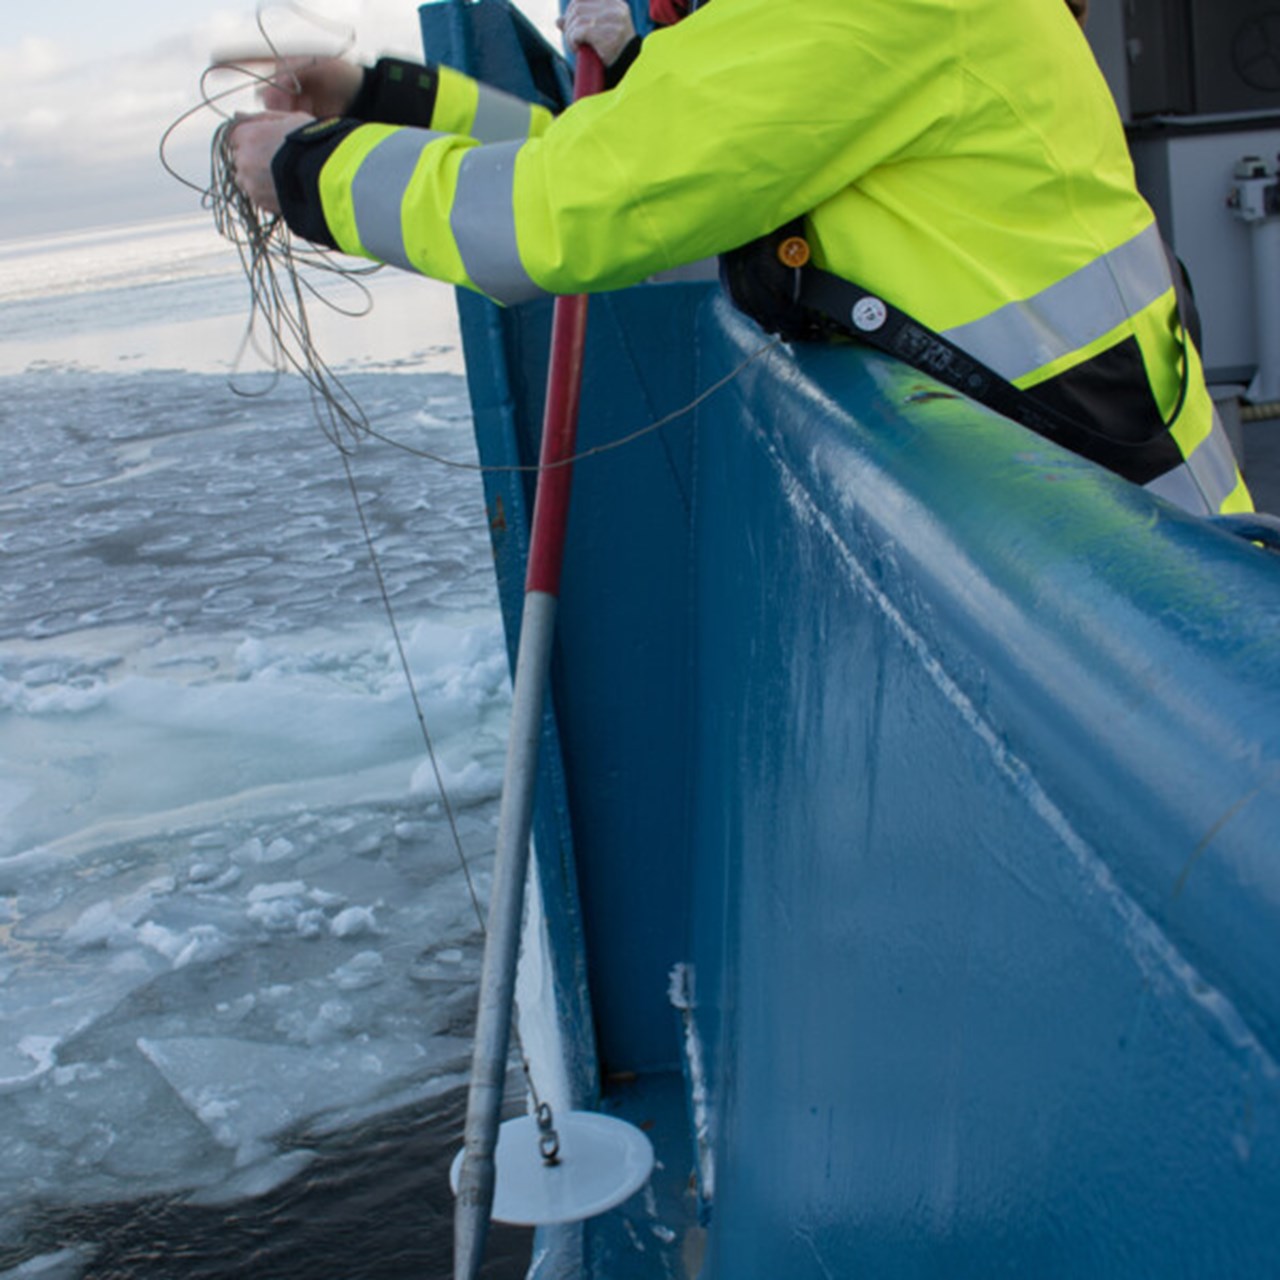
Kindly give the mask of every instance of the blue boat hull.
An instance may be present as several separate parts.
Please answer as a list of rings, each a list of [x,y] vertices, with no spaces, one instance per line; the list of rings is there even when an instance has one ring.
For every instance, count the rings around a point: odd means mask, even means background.
[[[652,1196],[540,1248],[540,1275],[757,1277],[1234,1276],[1280,1274],[1280,559],[1216,530],[893,363],[857,350],[774,346],[705,284],[656,284],[593,300],[580,444],[591,449],[646,426],[734,374],[686,416],[578,466],[535,838],[577,1097],[649,1121],[665,1170]],[[535,460],[550,307],[500,309],[459,298],[481,457],[499,467]],[[432,55],[528,95],[528,48],[498,0],[422,9]],[[513,645],[527,536],[528,477],[492,472],[485,481],[499,577]]]

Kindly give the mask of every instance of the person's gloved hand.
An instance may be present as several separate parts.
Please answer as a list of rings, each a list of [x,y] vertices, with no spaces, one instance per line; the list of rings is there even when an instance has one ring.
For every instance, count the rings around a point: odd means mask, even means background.
[[[364,70],[361,66],[336,58],[294,57],[280,59],[275,65],[269,82],[260,88],[260,97],[266,110],[276,112],[302,112],[318,118],[345,115],[363,83]]]
[[[229,137],[229,146],[235,183],[254,205],[267,212],[277,214],[281,212],[271,167],[272,159],[288,134],[312,121],[315,117],[303,112],[282,112],[268,111],[260,114],[237,116]]]
[[[564,14],[557,24],[564,33],[567,46],[574,50],[583,45],[592,47],[606,66],[611,65],[636,34],[629,6],[622,0],[571,0]]]

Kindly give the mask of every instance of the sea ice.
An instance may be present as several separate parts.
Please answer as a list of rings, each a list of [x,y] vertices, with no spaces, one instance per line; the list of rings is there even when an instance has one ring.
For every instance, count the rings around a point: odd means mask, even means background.
[[[371,1040],[327,1045],[322,1054],[300,1047],[218,1037],[189,1037],[160,1041],[140,1040],[138,1046],[219,1145],[233,1152],[238,1169],[273,1157],[271,1140],[306,1121],[401,1090],[405,1085],[441,1069],[458,1069],[459,1045],[455,1042],[429,1049],[425,1045]]]
[[[0,1272],[0,1280],[77,1280],[97,1250],[90,1247],[73,1247],[32,1258],[16,1267]]]
[[[0,495],[22,518],[0,530],[7,571],[0,587],[0,1237],[11,1242],[39,1210],[165,1195],[219,1202],[263,1193],[300,1172],[335,1129],[458,1086],[468,1064],[480,925],[431,781],[420,783],[425,744],[338,459],[313,422],[305,386],[290,383],[253,402],[230,393],[224,378],[189,370],[53,371],[3,376],[5,432],[0,434]],[[485,895],[509,701],[506,651],[494,595],[484,501],[474,474],[407,464],[403,453],[363,445],[351,459],[394,601],[410,669],[456,809],[472,883]],[[455,373],[421,374],[352,377],[391,437],[468,457],[466,386]],[[72,344],[38,298],[0,316],[0,372],[36,358],[63,361]],[[12,1275],[71,1280],[92,1250],[68,1250],[25,1261]],[[193,307],[217,292],[182,266],[162,279]],[[156,293],[141,290],[111,296],[155,325]],[[107,324],[100,297],[87,290],[66,314]],[[32,264],[8,263],[21,293]],[[129,317],[109,317],[122,342]]]
[[[297,1148],[263,1160],[243,1170],[238,1170],[215,1186],[199,1190],[188,1197],[188,1203],[211,1206],[225,1205],[266,1195],[300,1175],[316,1159],[316,1152],[307,1148]]]
[[[20,1038],[16,1046],[16,1051],[7,1047],[0,1051],[0,1075],[0,1094],[21,1088],[38,1079],[54,1067],[54,1051],[58,1042],[57,1037],[28,1035]],[[16,1067],[16,1074],[8,1074]]]
[[[333,971],[332,978],[338,989],[346,991],[361,990],[381,983],[386,977],[386,967],[381,954],[374,951],[363,951]]]
[[[425,824],[413,840],[401,840],[418,821],[405,801],[325,810],[309,805],[270,819],[221,820],[217,842],[190,831],[97,847],[31,864],[19,895],[1,900],[10,935],[39,950],[43,961],[0,987],[0,1031],[12,1036],[0,1062],[0,1227],[11,1225],[33,1193],[62,1201],[114,1199],[152,1189],[198,1194],[212,1202],[273,1186],[304,1165],[294,1133],[318,1134],[459,1084],[469,1058],[469,1041],[457,1037],[472,1017],[479,924],[445,826]],[[471,875],[484,892],[494,805],[458,810],[465,846],[481,850]],[[278,861],[230,862],[234,850],[273,846],[291,851]],[[431,984],[424,985],[416,957],[439,956]]]
[[[341,911],[331,920],[330,927],[335,937],[350,938],[378,934],[379,930],[373,908],[357,906],[352,906]]]

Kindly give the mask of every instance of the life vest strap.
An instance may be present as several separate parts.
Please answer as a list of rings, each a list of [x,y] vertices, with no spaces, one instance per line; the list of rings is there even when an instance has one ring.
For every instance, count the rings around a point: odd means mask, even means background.
[[[721,278],[735,304],[764,327],[790,341],[856,340],[893,357],[1041,435],[1078,451],[1081,436],[1102,443],[1109,449],[1144,449],[1163,437],[1185,403],[1190,366],[1186,335],[1199,325],[1181,266],[1168,250],[1181,327],[1182,369],[1179,397],[1168,419],[1147,438],[1128,438],[1066,414],[1018,387],[980,360],[880,296],[857,283],[820,268],[811,261],[800,218],[773,233],[721,257]]]

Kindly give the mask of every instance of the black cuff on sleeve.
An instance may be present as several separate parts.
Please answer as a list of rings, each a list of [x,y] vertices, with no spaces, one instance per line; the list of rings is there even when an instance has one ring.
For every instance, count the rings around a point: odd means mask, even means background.
[[[348,110],[348,115],[356,120],[430,128],[436,101],[438,77],[433,67],[393,58],[382,58],[371,68],[366,69],[361,87]]]
[[[642,46],[642,37],[637,34],[631,38],[611,64],[605,68],[604,77],[605,89],[612,89],[621,81],[638,56]]]
[[[319,189],[320,172],[329,157],[343,139],[362,123],[358,120],[335,117],[314,122],[290,133],[272,160],[272,173],[283,216],[291,231],[315,244],[338,248],[325,220]]]

